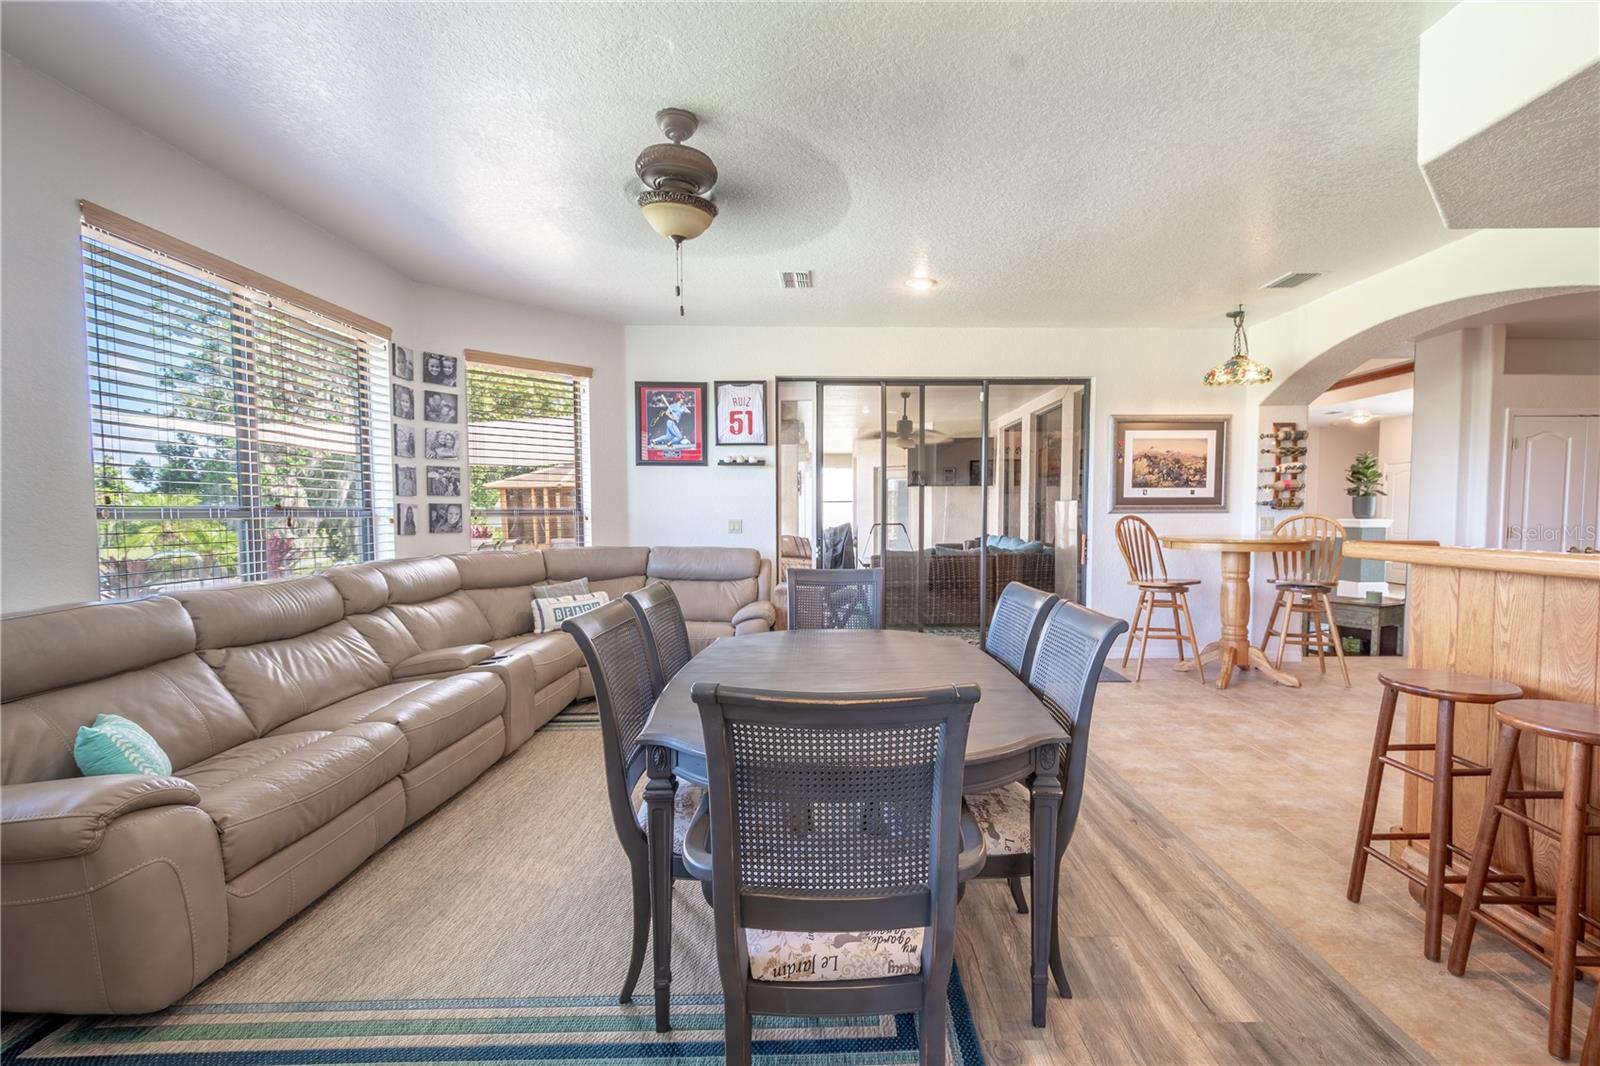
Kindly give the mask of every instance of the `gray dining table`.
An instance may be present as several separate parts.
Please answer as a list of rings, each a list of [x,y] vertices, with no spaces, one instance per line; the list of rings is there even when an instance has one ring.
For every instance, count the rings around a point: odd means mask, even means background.
[[[649,848],[656,1031],[670,1031],[672,857],[674,797],[680,779],[706,784],[705,747],[699,712],[690,695],[691,686],[702,681],[788,692],[835,694],[975,683],[982,693],[971,717],[962,790],[969,795],[1023,780],[1031,789],[1033,860],[1031,923],[1032,1018],[1034,1026],[1043,1028],[1058,863],[1053,853],[1062,788],[1059,750],[1067,735],[1034,693],[1003,664],[963,639],[904,631],[786,631],[722,638],[692,658],[661,692],[640,736],[648,774],[645,795]]]

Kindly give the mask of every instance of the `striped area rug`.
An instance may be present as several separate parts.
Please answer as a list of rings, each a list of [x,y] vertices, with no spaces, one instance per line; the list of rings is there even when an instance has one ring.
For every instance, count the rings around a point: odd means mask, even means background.
[[[711,1064],[723,1062],[721,1001],[709,908],[693,885],[678,884],[674,904],[673,1033],[655,1034],[648,960],[633,1004],[615,1002],[630,946],[628,869],[609,822],[595,709],[576,704],[453,801],[409,830],[311,908],[167,1010],[147,1017],[9,1016],[0,1030],[0,1066],[40,1061],[95,1066],[286,1066],[297,1063],[536,1062],[580,1064]],[[755,1059],[762,1066],[869,1066],[917,1061],[917,1019],[909,1015],[811,1019],[757,1017]],[[954,1066],[979,1066],[984,1060],[959,972],[949,984],[948,1061]]]

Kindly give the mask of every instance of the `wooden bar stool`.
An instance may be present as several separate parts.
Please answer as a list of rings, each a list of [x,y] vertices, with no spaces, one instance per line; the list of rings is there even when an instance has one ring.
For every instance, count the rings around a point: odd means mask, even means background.
[[[1115,528],[1118,543],[1129,571],[1129,583],[1140,590],[1138,603],[1126,641],[1122,665],[1126,668],[1136,638],[1141,644],[1135,682],[1141,680],[1146,650],[1151,638],[1175,641],[1179,662],[1185,661],[1185,641],[1192,649],[1201,683],[1205,683],[1203,662],[1186,595],[1189,588],[1200,584],[1199,579],[1168,577],[1159,540],[1151,524],[1138,516],[1128,515],[1118,521]],[[1152,622],[1157,608],[1171,610],[1172,627],[1153,627]]]
[[[1383,691],[1370,761],[1347,893],[1351,902],[1360,902],[1368,856],[1378,859],[1424,889],[1424,957],[1435,961],[1440,958],[1445,884],[1466,882],[1468,875],[1448,873],[1455,855],[1471,862],[1472,855],[1452,842],[1453,788],[1456,777],[1488,776],[1489,768],[1453,753],[1454,710],[1457,703],[1496,705],[1523,696],[1520,687],[1504,681],[1445,671],[1406,668],[1379,674]],[[1384,768],[1388,766],[1434,785],[1429,831],[1373,832]],[[1438,701],[1435,743],[1393,743],[1392,731],[1398,697],[1401,692]],[[1429,844],[1427,875],[1419,875],[1409,864],[1396,860],[1372,842],[1427,840]],[[1531,838],[1525,826],[1517,836],[1517,850],[1526,863],[1521,873],[1485,872],[1489,881],[1517,881],[1531,890]],[[1435,765],[1430,773],[1388,753],[1432,751]],[[1520,770],[1513,765],[1511,771],[1521,786]]]
[[[1450,954],[1449,971],[1458,976],[1464,973],[1475,929],[1480,920],[1552,968],[1547,1048],[1551,1055],[1563,1059],[1569,1056],[1573,991],[1577,968],[1600,966],[1600,954],[1582,953],[1584,925],[1600,931],[1600,922],[1583,912],[1587,842],[1600,828],[1589,823],[1589,815],[1600,815],[1600,809],[1588,802],[1594,749],[1600,742],[1600,706],[1550,700],[1530,699],[1501,702],[1494,710],[1500,728],[1493,766]],[[1486,884],[1494,879],[1487,866],[1502,816],[1560,842],[1553,895],[1541,895],[1530,885],[1520,894],[1485,893]],[[1518,780],[1518,741],[1525,732],[1570,743],[1563,789],[1522,789]],[[1530,818],[1525,810],[1526,800],[1560,799],[1560,830]],[[1507,904],[1533,911],[1533,915],[1519,914],[1515,925],[1487,908]],[[1583,1061],[1594,1062],[1600,1049],[1593,1047],[1597,1027],[1592,1016]],[[1538,914],[1539,907],[1555,907],[1553,924]],[[1535,935],[1530,935],[1527,924],[1534,923]]]
[[[1302,515],[1280,521],[1274,529],[1274,536],[1311,538],[1304,548],[1291,548],[1271,554],[1274,574],[1271,581],[1277,592],[1260,647],[1264,654],[1273,636],[1280,637],[1274,667],[1281,669],[1286,648],[1292,644],[1301,647],[1301,660],[1308,660],[1315,651],[1321,672],[1326,673],[1326,650],[1331,644],[1342,671],[1346,689],[1351,683],[1341,638],[1329,599],[1338,587],[1345,528],[1336,520],[1322,515]],[[1280,612],[1286,612],[1282,629],[1275,628]]]

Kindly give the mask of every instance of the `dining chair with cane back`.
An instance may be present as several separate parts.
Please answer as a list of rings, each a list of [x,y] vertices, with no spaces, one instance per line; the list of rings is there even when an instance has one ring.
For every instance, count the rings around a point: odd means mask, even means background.
[[[1122,664],[1126,668],[1136,639],[1139,643],[1139,657],[1135,680],[1140,681],[1148,644],[1151,639],[1175,641],[1179,662],[1185,661],[1185,645],[1187,641],[1196,661],[1196,671],[1202,684],[1205,680],[1200,647],[1188,606],[1187,590],[1200,584],[1199,579],[1169,577],[1159,540],[1151,524],[1137,515],[1127,515],[1118,521],[1115,528],[1118,544],[1129,572],[1129,583],[1139,589],[1139,596],[1125,648]],[[1172,617],[1172,627],[1154,627],[1153,620],[1156,609],[1169,609]]]
[[[1057,894],[1060,890],[1059,864],[1073,836],[1086,778],[1089,735],[1095,699],[1105,661],[1117,637],[1128,630],[1127,622],[1067,601],[1059,601],[1049,610],[1026,681],[1069,737],[1062,752],[1063,796],[1056,830]],[[980,878],[1008,878],[1021,910],[1016,879],[1033,874],[1033,849],[1028,788],[1018,782],[1001,788],[968,796],[966,801],[985,839],[988,855]],[[1052,917],[1050,967],[1063,997],[1071,995],[1059,942],[1058,917]]]
[[[645,772],[645,747],[637,742],[659,693],[654,683],[644,628],[631,605],[619,599],[563,623],[562,630],[574,638],[591,673],[601,730],[607,791],[614,829],[630,865],[633,903],[633,929],[631,955],[619,1001],[629,1004],[641,970],[650,927],[649,860],[643,805],[634,801],[634,792]],[[673,878],[692,879],[682,864],[682,839],[695,812],[702,804],[705,792],[696,786],[681,787],[675,796]]]
[[[625,595],[642,627],[646,642],[654,685],[658,694],[692,655],[692,648],[681,606],[670,585],[658,581]]]
[[[991,656],[1004,664],[1019,678],[1025,677],[1032,660],[1046,616],[1059,597],[1014,581],[1006,586],[999,597],[983,638],[983,648]]]
[[[883,628],[883,570],[879,568],[845,569],[810,569],[796,568],[789,571],[788,612],[788,628],[792,630],[823,629],[876,630]]]
[[[1271,553],[1273,575],[1270,581],[1277,591],[1260,646],[1264,654],[1273,636],[1280,637],[1274,665],[1281,669],[1285,649],[1292,644],[1301,648],[1305,659],[1315,650],[1321,671],[1326,672],[1326,647],[1331,644],[1343,672],[1345,687],[1350,687],[1350,676],[1330,598],[1337,589],[1345,534],[1343,524],[1325,515],[1307,514],[1284,519],[1274,528],[1274,536],[1305,538],[1309,543]],[[1285,613],[1282,629],[1275,628],[1280,614]]]
[[[752,1015],[824,1016],[918,1012],[920,1063],[941,1066],[945,1060],[947,989],[952,965],[958,883],[982,867],[985,851],[975,825],[963,834],[961,785],[971,709],[980,696],[976,685],[842,694],[772,692],[699,681],[690,690],[702,718],[710,799],[685,837],[685,867],[711,882],[719,969],[724,995],[725,1062],[738,1066],[752,1061]]]

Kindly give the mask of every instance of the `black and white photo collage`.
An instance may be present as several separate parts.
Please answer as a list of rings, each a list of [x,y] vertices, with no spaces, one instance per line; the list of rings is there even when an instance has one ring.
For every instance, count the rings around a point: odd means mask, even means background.
[[[458,357],[429,352],[421,352],[421,382],[417,383],[417,361],[412,350],[393,343],[391,347],[392,410],[395,468],[396,536],[413,536],[421,533],[458,534],[464,531],[465,500],[461,465],[465,428],[463,423],[460,363]],[[419,487],[425,502],[418,503]],[[427,523],[419,526],[419,516]]]

